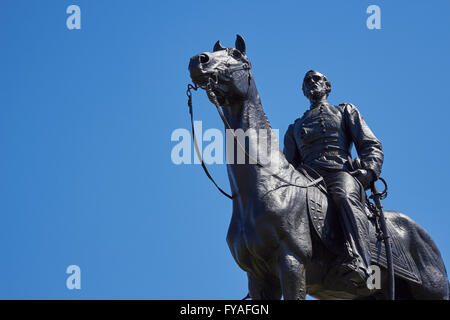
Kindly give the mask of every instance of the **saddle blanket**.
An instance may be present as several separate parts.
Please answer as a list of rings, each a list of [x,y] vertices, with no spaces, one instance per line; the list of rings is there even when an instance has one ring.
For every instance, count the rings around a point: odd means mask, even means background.
[[[344,237],[340,222],[338,219],[338,212],[331,200],[323,191],[323,185],[320,190],[318,187],[309,187],[307,193],[308,213],[312,224],[315,231],[326,247],[338,256],[344,255],[345,245]],[[405,248],[393,224],[386,218],[388,232],[392,241],[391,243],[395,275],[416,283],[421,284],[421,281],[417,267],[409,252]],[[369,219],[373,215],[366,204],[366,212],[370,223],[370,247],[372,264],[378,265],[387,269],[387,262],[384,242],[377,237],[377,232],[375,219]]]

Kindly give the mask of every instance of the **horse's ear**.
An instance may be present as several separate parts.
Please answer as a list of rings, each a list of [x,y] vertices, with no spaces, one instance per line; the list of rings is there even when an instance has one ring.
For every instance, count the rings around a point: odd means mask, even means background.
[[[213,49],[213,53],[214,52],[221,50],[223,50],[226,48],[222,46],[220,42],[220,40],[218,40],[215,44]]]
[[[246,54],[246,45],[244,39],[238,34],[236,35],[235,48],[238,49],[242,54]]]

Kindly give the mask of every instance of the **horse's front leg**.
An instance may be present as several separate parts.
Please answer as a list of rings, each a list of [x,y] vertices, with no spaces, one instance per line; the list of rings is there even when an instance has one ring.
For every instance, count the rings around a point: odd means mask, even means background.
[[[283,249],[279,256],[278,263],[278,269],[282,292],[282,294],[285,300],[304,300],[306,297],[306,278],[305,267],[304,263],[291,252],[287,249]]]
[[[258,279],[251,276],[248,272],[248,281],[250,298],[253,300],[280,300],[282,295],[279,280],[271,277],[267,277],[266,279]]]

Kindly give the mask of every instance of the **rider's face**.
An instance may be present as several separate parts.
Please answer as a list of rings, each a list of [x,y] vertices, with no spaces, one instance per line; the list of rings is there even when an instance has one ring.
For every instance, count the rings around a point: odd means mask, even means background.
[[[309,74],[304,80],[304,85],[303,83],[305,93],[309,99],[310,99],[314,100],[327,95],[329,91],[329,88],[325,76],[318,72],[316,72]]]

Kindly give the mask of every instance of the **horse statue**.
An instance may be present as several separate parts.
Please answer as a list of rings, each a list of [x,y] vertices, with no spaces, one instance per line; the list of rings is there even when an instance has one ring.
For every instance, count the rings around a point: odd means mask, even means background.
[[[274,132],[263,109],[251,70],[251,64],[247,56],[245,41],[238,34],[234,48],[223,47],[218,40],[212,52],[204,52],[190,58],[189,71],[195,87],[205,89],[211,102],[215,104],[227,129],[253,132],[248,136],[256,135],[257,139],[248,139],[250,143],[239,144],[236,149],[242,148],[247,161],[236,164],[239,151],[226,163],[232,192],[233,210],[226,241],[238,266],[247,273],[250,299],[289,300],[305,299],[307,294],[318,299],[386,299],[388,295],[388,278],[385,253],[376,236],[376,226],[373,222],[373,238],[371,242],[372,263],[379,266],[380,280],[378,286],[356,287],[350,279],[339,273],[340,254],[339,247],[343,240],[331,201],[320,187],[319,179],[309,176],[308,171],[297,170],[285,158],[279,146]],[[410,218],[400,212],[384,211],[392,240],[395,269],[395,299],[449,299],[449,283],[445,267],[438,248],[426,231]],[[270,165],[261,164],[265,159],[255,159],[252,155],[259,148],[260,132],[264,132],[271,150]]]

